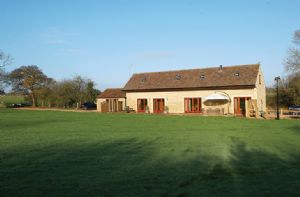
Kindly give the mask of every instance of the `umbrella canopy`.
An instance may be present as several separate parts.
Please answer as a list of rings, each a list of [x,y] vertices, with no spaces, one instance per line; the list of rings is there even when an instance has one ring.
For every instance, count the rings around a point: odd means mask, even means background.
[[[204,98],[206,99],[203,100],[207,101],[218,100],[224,100],[228,101],[229,100],[228,96],[226,96],[222,94],[215,93],[213,94],[212,94]]]
[[[208,106],[214,106],[223,105],[229,102],[230,102],[230,98],[228,96],[221,94],[216,93],[212,94],[204,98],[204,104]]]

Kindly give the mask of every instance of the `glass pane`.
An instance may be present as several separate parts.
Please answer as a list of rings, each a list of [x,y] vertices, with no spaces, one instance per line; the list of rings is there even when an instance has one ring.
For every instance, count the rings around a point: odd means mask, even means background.
[[[143,111],[147,108],[145,108],[147,100],[148,99],[138,99],[138,109],[139,111]]]
[[[236,113],[238,110],[238,98],[234,98],[234,109]]]
[[[154,112],[157,112],[159,109],[159,99],[154,99],[153,102],[153,106]]]
[[[158,99],[158,111],[161,111],[162,104],[162,100],[160,99]]]
[[[240,98],[240,108],[244,110],[245,110],[245,98]]]
[[[201,110],[201,98],[198,98],[198,104],[199,102],[198,107],[199,111],[198,109],[199,113]]]
[[[196,111],[198,111],[198,99],[196,97],[194,100],[194,104],[193,108],[194,110],[193,109],[194,113]]]
[[[141,110],[144,110],[144,99],[142,99],[141,102]]]

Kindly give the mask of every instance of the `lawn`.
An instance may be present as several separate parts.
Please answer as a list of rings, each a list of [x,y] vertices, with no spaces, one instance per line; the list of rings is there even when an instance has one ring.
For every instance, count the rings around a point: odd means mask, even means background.
[[[140,114],[111,114],[41,111],[9,110],[0,110],[0,196],[93,196],[97,195],[106,196],[227,196],[300,196],[300,120],[261,120],[219,117],[181,116],[148,115]]]
[[[24,102],[24,96],[11,95],[7,95],[3,96],[1,94],[0,99],[0,108],[1,106],[5,107],[5,105],[16,104],[16,103],[20,103]]]

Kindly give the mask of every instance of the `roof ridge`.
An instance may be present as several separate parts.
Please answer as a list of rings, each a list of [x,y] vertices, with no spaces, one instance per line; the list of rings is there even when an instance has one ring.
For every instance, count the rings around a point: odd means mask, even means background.
[[[122,88],[108,88],[106,89],[97,96],[97,98],[125,98],[126,96],[124,92],[124,89]]]
[[[122,90],[124,88],[107,88],[103,91],[108,90],[118,90],[118,89]]]
[[[173,70],[158,71],[148,72],[133,73],[133,75],[148,74],[158,73],[175,72],[189,71],[196,70],[201,70],[212,69],[216,69],[220,67],[221,66],[216,66],[212,67],[198,68],[185,69]],[[222,65],[224,70],[225,67],[226,68],[236,67],[251,66],[260,66],[260,63],[255,63],[257,64],[250,64],[234,65],[226,66]]]

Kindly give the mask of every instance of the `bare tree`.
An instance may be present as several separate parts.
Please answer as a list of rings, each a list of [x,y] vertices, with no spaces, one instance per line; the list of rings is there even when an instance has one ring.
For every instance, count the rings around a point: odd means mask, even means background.
[[[294,47],[290,48],[288,52],[288,56],[285,61],[286,70],[292,72],[296,72],[300,71],[300,30],[296,30],[298,31],[295,31],[293,39]]]
[[[0,50],[0,90],[3,91],[6,80],[5,67],[11,64],[12,62],[12,58],[9,54],[5,54],[4,52]]]
[[[9,54],[5,54],[4,52],[0,50],[0,69],[4,69],[4,68],[12,63],[12,58]]]
[[[297,45],[300,45],[300,30],[296,30],[294,34],[293,42]]]

